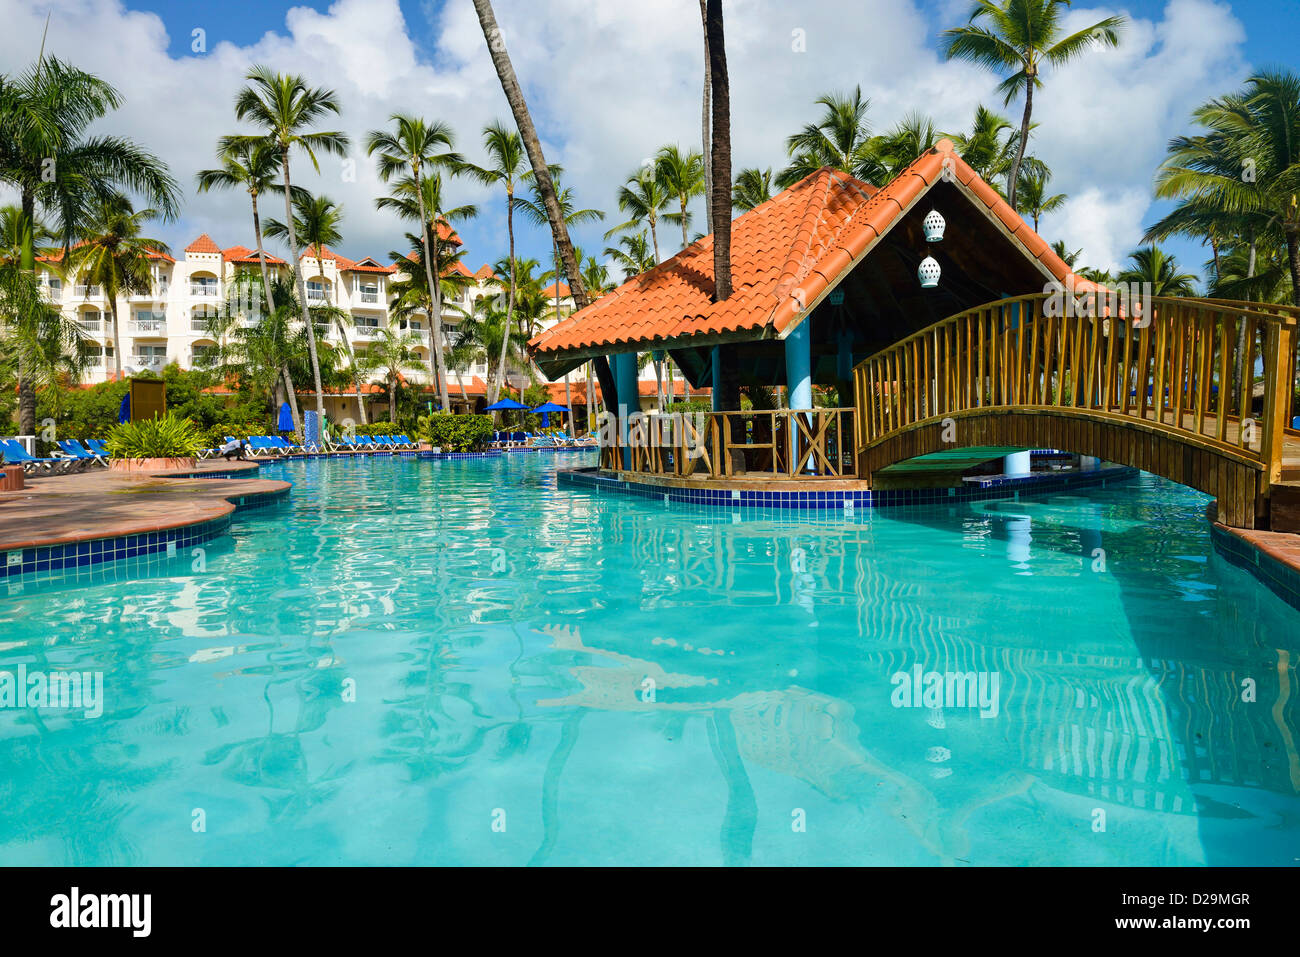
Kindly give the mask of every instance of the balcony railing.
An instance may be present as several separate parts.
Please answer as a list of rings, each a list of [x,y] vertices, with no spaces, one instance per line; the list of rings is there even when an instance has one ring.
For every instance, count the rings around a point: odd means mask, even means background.
[[[132,326],[134,333],[142,335],[166,335],[166,322],[162,319],[152,319],[150,320],[137,320],[133,322]]]
[[[74,288],[75,296],[79,298],[102,298],[103,294],[102,287],[98,285],[77,284]]]
[[[197,319],[191,318],[190,323],[191,331],[195,333],[209,334],[209,320],[205,319]]]
[[[602,425],[601,468],[680,477],[699,475],[714,479],[741,476],[769,479],[808,480],[849,477],[855,474],[853,435],[855,409],[851,408],[821,408],[806,410],[774,410],[735,412],[648,414],[637,413],[628,417],[626,437],[610,416],[608,425]]]
[[[362,303],[376,304],[380,301],[378,292],[362,291],[359,296],[359,301]]]
[[[131,364],[137,368],[146,369],[153,371],[160,371],[166,364],[167,360],[165,356],[134,354],[131,358]]]
[[[192,297],[205,298],[217,298],[219,295],[219,286],[215,283],[206,284],[202,283],[190,283],[190,294]]]

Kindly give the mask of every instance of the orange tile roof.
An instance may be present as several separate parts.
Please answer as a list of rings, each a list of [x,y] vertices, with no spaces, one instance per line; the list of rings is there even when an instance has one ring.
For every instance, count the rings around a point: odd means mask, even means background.
[[[473,276],[481,282],[494,280],[498,279],[493,268],[488,264],[484,264]]]
[[[35,256],[35,260],[39,262],[57,263],[62,262],[64,255],[64,250],[60,247],[52,254]],[[167,253],[151,251],[146,251],[145,255],[147,259],[161,260],[175,264],[175,259]],[[71,245],[69,249],[76,249],[87,245],[87,240],[79,240]]]
[[[215,242],[208,234],[204,233],[185,248],[184,253],[196,253],[221,254],[221,250]]]
[[[544,299],[554,300],[556,297],[556,284],[552,283],[541,292]],[[572,298],[571,288],[566,284],[562,282],[558,284],[559,286],[559,296],[561,299]]]
[[[1029,255],[1062,282],[1071,271],[1040,237],[956,154],[951,140],[941,139],[880,190],[826,166],[732,221],[732,296],[724,302],[713,303],[713,236],[705,236],[663,263],[639,275],[533,338],[528,347],[537,356],[609,346],[612,351],[626,351],[691,336],[751,332],[780,336],[805,315],[807,310],[853,263],[865,255],[894,222],[942,178],[946,164],[958,182],[1001,221]]]
[[[242,246],[234,246],[221,251],[225,262],[242,264],[247,263],[259,263],[257,250]],[[263,250],[267,265],[286,265],[285,261]]]

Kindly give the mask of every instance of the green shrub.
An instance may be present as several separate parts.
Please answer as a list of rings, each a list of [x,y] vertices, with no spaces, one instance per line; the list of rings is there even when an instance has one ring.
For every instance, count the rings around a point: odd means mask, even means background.
[[[192,457],[203,447],[202,437],[199,431],[191,421],[169,413],[161,417],[130,422],[120,424],[109,430],[106,440],[106,446],[112,458],[117,459]]]
[[[394,435],[399,434],[404,431],[401,427],[396,424],[389,422],[376,422],[365,425],[356,425],[354,434],[360,436],[389,435]]]
[[[418,431],[420,439],[449,452],[473,451],[491,438],[493,431],[492,417],[488,415],[460,414],[440,412],[418,418]]]

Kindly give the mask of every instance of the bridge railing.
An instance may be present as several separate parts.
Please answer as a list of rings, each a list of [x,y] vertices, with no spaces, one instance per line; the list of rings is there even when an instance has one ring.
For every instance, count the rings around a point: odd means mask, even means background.
[[[866,359],[855,368],[856,440],[859,450],[913,424],[975,408],[1065,407],[1100,415],[1143,419],[1264,464],[1268,482],[1279,479],[1282,442],[1296,391],[1296,328],[1300,310],[1247,303],[1155,297],[1144,301],[1151,315],[1071,315],[1051,293],[995,301],[942,320]],[[1141,312],[1140,300],[1129,313]]]
[[[627,433],[610,429],[619,438],[601,442],[600,468],[671,477],[802,479],[841,478],[855,474],[853,421],[857,410],[850,408],[817,408],[804,410],[787,409],[640,415],[628,418]]]

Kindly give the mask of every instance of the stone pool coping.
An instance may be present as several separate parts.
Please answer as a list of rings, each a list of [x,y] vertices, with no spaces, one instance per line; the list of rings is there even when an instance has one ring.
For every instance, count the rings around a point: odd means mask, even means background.
[[[813,509],[845,509],[906,506],[927,506],[999,498],[1014,498],[1021,494],[1039,494],[1128,480],[1137,476],[1140,470],[1125,466],[1109,465],[1086,471],[1066,471],[1017,476],[990,476],[966,483],[960,488],[861,489],[858,482],[839,480],[773,483],[740,477],[726,487],[701,487],[703,483],[673,478],[661,478],[620,471],[611,476],[594,467],[558,470],[557,481],[560,485],[608,491],[687,504],[717,507]]]
[[[1207,517],[1211,523],[1211,536],[1215,551],[1231,563],[1249,572],[1282,600],[1295,609],[1300,610],[1300,534],[1233,528],[1217,521],[1217,514],[1213,503],[1207,508]]]
[[[257,478],[258,463],[221,461],[199,464],[194,470],[140,473],[115,473],[105,469],[69,475],[38,477],[22,490],[0,493],[0,578],[33,573],[52,572],[160,552],[174,554],[176,550],[227,532],[234,512],[269,506],[285,498],[291,487],[289,482]]]

